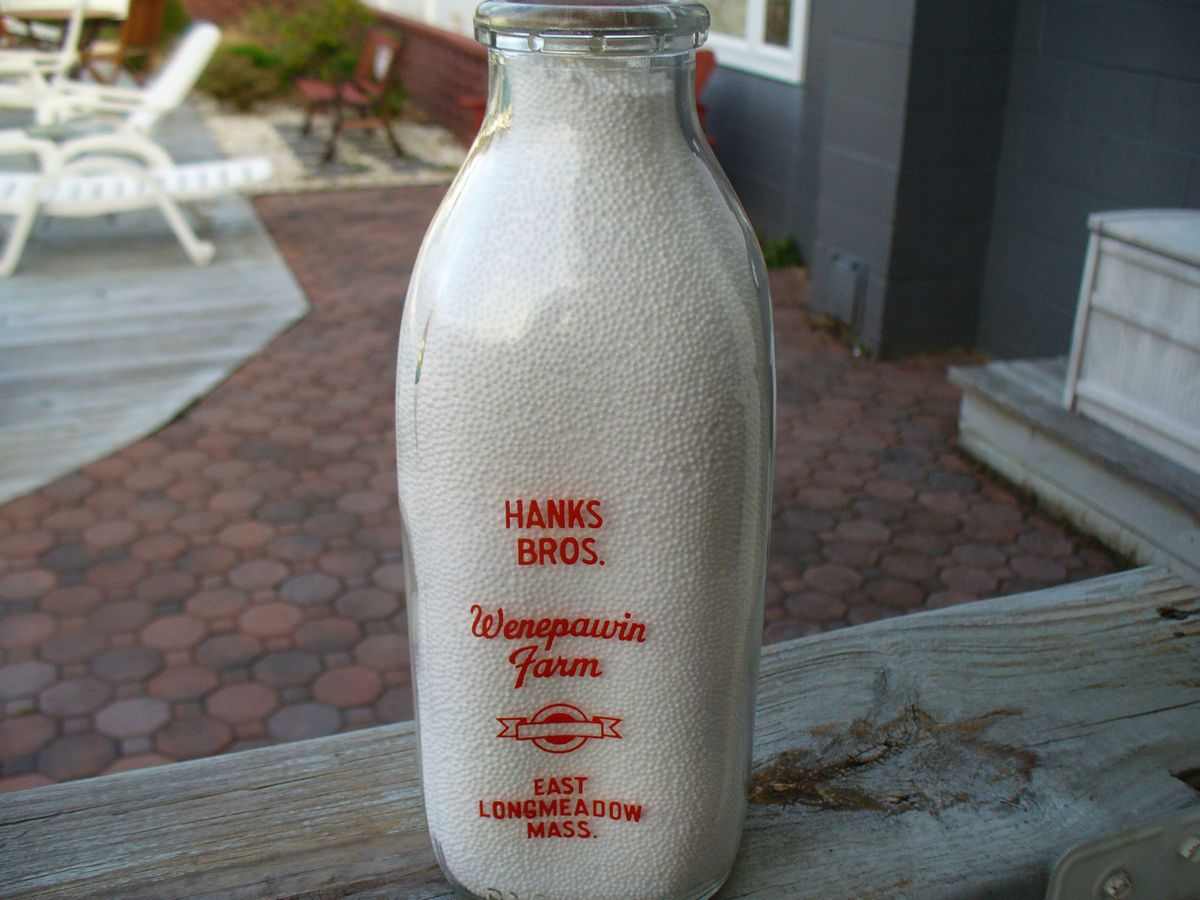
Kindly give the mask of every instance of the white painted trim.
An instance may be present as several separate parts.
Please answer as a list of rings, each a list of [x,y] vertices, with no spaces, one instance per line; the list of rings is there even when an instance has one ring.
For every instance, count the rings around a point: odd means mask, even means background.
[[[1080,413],[1125,435],[1140,444],[1200,474],[1200,430],[1186,422],[1135,402],[1104,386],[1082,378],[1076,385],[1077,408]],[[1113,428],[1113,418],[1120,421],[1124,427]]]
[[[748,37],[744,38],[714,31],[710,32],[708,44],[716,52],[719,66],[746,72],[784,83],[799,84],[803,82],[805,56],[807,48],[809,0],[793,0],[792,19],[789,31],[789,46],[781,47],[766,43],[764,39],[766,0],[747,0]]]
[[[1092,232],[1089,239],[1073,332],[1073,335],[1063,391],[1063,406],[1068,410],[1073,410],[1075,406],[1075,396],[1089,315],[1091,298],[1100,256],[1099,247],[1099,232]]]
[[[1157,316],[1150,315],[1135,307],[1129,307],[1114,296],[1095,291],[1091,294],[1091,310],[1126,324],[1132,325],[1144,332],[1148,333],[1177,346],[1196,352],[1200,352],[1200,330],[1191,330]]]

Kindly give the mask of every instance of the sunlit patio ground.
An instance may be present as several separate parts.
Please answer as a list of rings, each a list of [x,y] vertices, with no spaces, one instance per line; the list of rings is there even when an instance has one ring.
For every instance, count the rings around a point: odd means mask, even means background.
[[[408,277],[420,239],[445,189],[420,187],[266,197],[255,205],[312,302],[313,312],[158,434],[0,508],[0,789],[8,790],[321,735],[411,717],[403,574],[393,472],[392,393],[394,346]],[[803,278],[788,272],[775,275],[779,400],[779,453],[764,638],[772,642],[901,614],[1077,580],[1115,570],[1121,562],[1059,524],[972,464],[956,448],[957,391],[945,380],[946,356],[883,364],[856,360],[839,340],[806,324]]]

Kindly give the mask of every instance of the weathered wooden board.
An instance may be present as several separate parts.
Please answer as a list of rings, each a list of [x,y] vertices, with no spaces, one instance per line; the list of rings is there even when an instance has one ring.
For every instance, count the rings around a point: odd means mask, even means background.
[[[218,245],[216,259],[204,269],[191,265],[158,212],[126,214],[114,218],[43,222],[35,231],[17,274],[0,282],[0,504],[153,432],[225,378],[308,310],[307,300],[247,200],[236,196],[205,204],[208,237]],[[185,110],[170,117],[158,134],[179,162],[220,156],[196,116]]]
[[[752,800],[738,865],[720,897],[806,898],[1040,896],[1056,858],[1077,843],[1200,801],[1200,794],[1173,775],[1200,767],[1200,594],[1160,569],[1143,569],[1066,587],[885,621],[765,649],[760,683]],[[438,871],[423,828],[412,724],[403,724],[40,789],[0,797],[0,895],[18,897],[451,897]]]

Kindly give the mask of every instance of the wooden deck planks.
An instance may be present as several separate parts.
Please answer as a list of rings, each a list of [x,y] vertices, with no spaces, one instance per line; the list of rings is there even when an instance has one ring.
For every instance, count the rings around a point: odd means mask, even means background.
[[[152,433],[225,378],[306,312],[309,304],[247,200],[231,196],[199,207],[208,221],[206,236],[217,244],[217,258],[203,269],[190,264],[160,214],[149,212],[78,221],[50,220],[37,227],[16,276],[0,281],[0,504]],[[172,116],[158,134],[178,161],[215,158],[220,155],[197,118],[186,109]]]
[[[1076,844],[1199,802],[1200,794],[1172,774],[1200,767],[1200,594],[1163,570],[1148,568],[1034,593],[885,621],[765,648],[759,690],[752,802],[737,866],[719,898],[770,897],[802,898],[1040,896],[1056,859]],[[407,723],[0,796],[0,895],[22,897],[110,896],[115,897],[448,897],[425,836],[412,725]]]

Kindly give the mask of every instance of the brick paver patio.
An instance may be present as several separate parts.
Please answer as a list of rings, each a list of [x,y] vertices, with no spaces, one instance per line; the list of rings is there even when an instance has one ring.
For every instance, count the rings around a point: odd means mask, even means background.
[[[0,791],[332,733],[412,717],[391,433],[394,346],[408,273],[441,187],[266,197],[257,207],[313,302],[313,313],[160,433],[0,509]],[[1041,513],[962,457],[954,447],[958,392],[944,380],[945,357],[882,364],[855,360],[837,340],[808,326],[800,304],[801,280],[776,274],[780,451],[764,639],[779,640],[908,612],[1085,578],[1113,570],[1122,563]]]

